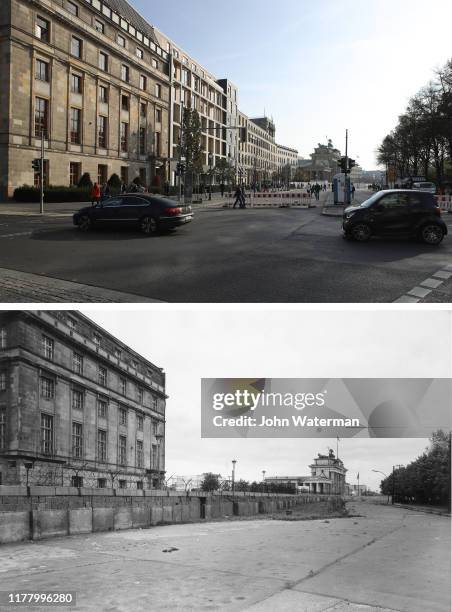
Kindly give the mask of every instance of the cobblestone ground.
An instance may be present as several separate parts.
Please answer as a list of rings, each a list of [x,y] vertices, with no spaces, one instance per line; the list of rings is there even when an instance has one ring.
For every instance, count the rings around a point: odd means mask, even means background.
[[[72,282],[49,278],[33,274],[0,268],[0,302],[7,303],[45,303],[50,301],[61,303],[122,303],[153,302],[157,301],[148,298]]]

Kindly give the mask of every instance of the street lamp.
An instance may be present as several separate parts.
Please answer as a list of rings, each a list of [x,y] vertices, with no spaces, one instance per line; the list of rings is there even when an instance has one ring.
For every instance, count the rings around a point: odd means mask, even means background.
[[[212,193],[213,173],[213,154],[209,152],[208,159],[210,171],[210,182],[209,197],[209,201],[211,201],[212,197]]]
[[[237,461],[236,459],[232,460],[232,494],[234,497],[235,485],[235,469]]]
[[[372,469],[373,472],[382,474],[386,478],[388,478],[388,476],[383,472],[379,470]],[[389,504],[389,494],[388,492],[388,497],[387,504]]]
[[[262,477],[263,488],[263,492],[265,492],[265,480],[266,470],[263,470],[262,473],[263,479]]]

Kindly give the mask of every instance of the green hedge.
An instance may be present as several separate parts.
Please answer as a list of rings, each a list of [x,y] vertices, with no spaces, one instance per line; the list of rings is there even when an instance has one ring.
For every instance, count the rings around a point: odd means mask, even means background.
[[[73,202],[86,202],[90,201],[90,190],[76,187],[66,187],[52,186],[44,191],[44,200],[48,203]],[[14,192],[13,198],[16,202],[37,203],[40,201],[40,190],[34,187],[24,186],[16,189]]]

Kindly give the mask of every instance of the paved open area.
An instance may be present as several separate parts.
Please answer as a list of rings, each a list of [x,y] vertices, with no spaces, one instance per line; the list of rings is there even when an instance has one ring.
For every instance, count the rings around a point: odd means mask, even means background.
[[[83,234],[73,227],[70,214],[71,205],[54,205],[44,217],[33,215],[33,205],[21,206],[21,214],[15,214],[14,205],[0,205],[0,273],[0,302],[43,301],[38,287],[42,277],[72,282],[84,286],[111,290],[147,299],[176,303],[207,302],[347,303],[366,302],[376,303],[401,301],[452,302],[452,234],[438,247],[430,247],[411,240],[374,239],[364,245],[342,239],[340,218],[321,215],[322,209],[223,209],[219,203],[197,207],[194,222],[173,233],[148,238],[130,230],[98,230]],[[35,275],[37,296],[24,287],[24,299],[19,299],[22,286],[19,278],[13,296],[1,279],[15,270]],[[59,301],[57,287],[54,295],[48,291],[48,302]],[[444,218],[452,231],[452,215],[445,214]],[[369,194],[363,191],[357,198],[363,199]]]
[[[450,612],[450,518],[365,502],[351,502],[348,509],[356,517],[311,521],[251,520],[168,526],[149,529],[90,535],[0,547],[0,591],[38,592],[77,592],[76,610],[140,611],[157,610],[247,610],[271,612],[278,610],[316,612],[398,611],[403,612]],[[17,609],[2,604],[1,610]]]

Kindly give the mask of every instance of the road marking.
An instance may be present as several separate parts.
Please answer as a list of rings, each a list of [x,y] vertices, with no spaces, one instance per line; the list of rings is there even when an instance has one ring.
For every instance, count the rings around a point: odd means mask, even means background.
[[[452,277],[452,273],[444,271],[439,271],[432,276],[435,278],[440,278],[438,279],[448,280]]]
[[[23,236],[27,236],[33,234],[32,230],[27,232],[15,233],[12,234],[0,235],[0,238],[11,238]]]
[[[441,285],[443,284],[443,280],[437,280],[434,278],[429,278],[419,284],[422,287],[426,287],[430,289],[436,289]]]
[[[452,279],[452,264],[447,264],[440,270],[434,273],[432,277],[425,279],[420,285],[415,287],[404,295],[397,299],[394,303],[417,303],[432,293],[432,291],[439,288],[447,280]]]
[[[421,288],[423,287],[418,287],[413,288],[407,295],[416,297],[421,299],[424,298],[431,293],[431,289]]]

